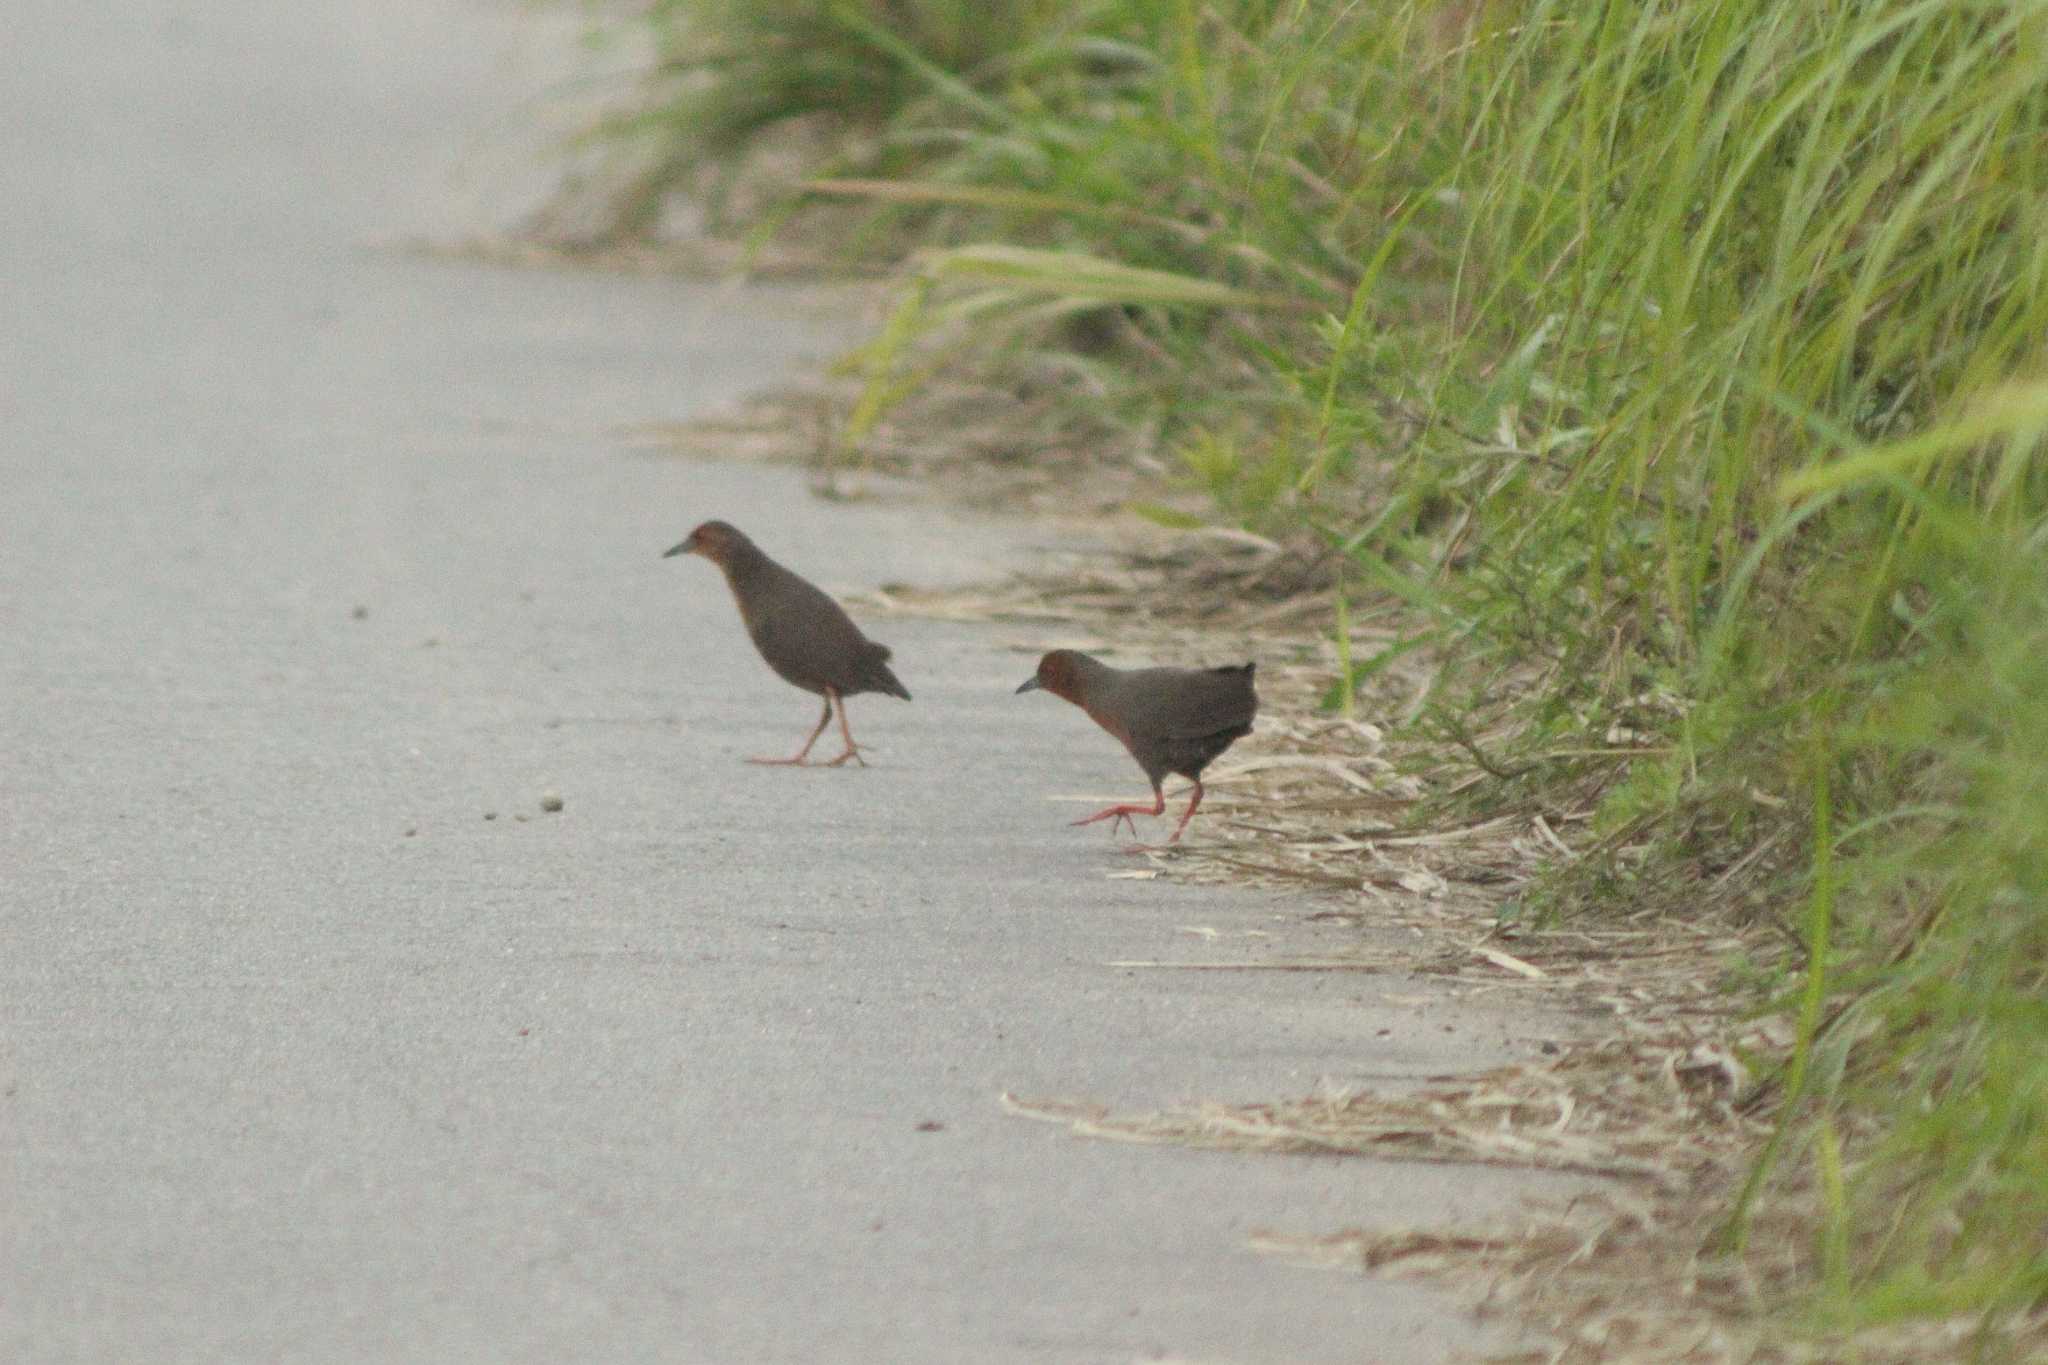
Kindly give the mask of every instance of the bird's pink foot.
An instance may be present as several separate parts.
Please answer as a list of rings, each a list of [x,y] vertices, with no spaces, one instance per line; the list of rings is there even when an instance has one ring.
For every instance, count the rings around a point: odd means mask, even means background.
[[[832,703],[836,703],[844,747],[842,754],[828,762],[827,766],[837,767],[851,759],[864,769],[867,765],[861,756],[859,747],[852,739],[846,713],[845,702],[836,690],[828,690],[828,710]]]
[[[1198,777],[1193,781],[1193,795],[1191,800],[1167,842],[1170,845],[1177,844],[1201,802],[1205,791]]]
[[[1164,811],[1163,799],[1148,807],[1140,804],[1121,804],[1107,808],[1092,815],[1070,822],[1074,826],[1090,824],[1109,818],[1112,822],[1112,836],[1116,833],[1121,824],[1128,824],[1133,838],[1137,838],[1134,815],[1141,814],[1156,816]]]
[[[753,757],[746,760],[751,764],[767,766],[808,766],[806,759],[817,739],[831,719],[833,698],[828,696],[818,721],[800,748],[793,756],[786,758]]]

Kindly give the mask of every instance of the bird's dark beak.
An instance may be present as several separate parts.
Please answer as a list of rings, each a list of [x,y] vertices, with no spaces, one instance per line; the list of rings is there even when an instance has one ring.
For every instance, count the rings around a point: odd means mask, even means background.
[[[1035,690],[1040,690],[1041,684],[1035,676],[1016,688],[1014,694],[1021,694]]]
[[[692,552],[692,542],[689,538],[665,552],[662,557],[667,558]]]

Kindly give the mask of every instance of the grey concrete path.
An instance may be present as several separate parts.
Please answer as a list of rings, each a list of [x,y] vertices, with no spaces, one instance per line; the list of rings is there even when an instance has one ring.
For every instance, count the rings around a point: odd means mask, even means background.
[[[1023,531],[808,500],[785,474],[658,461],[622,448],[620,424],[679,417],[793,368],[828,344],[834,324],[798,295],[428,261],[365,246],[442,220],[466,138],[517,121],[559,54],[559,22],[464,0],[14,2],[0,59],[0,1108],[0,1358],[9,1361],[1430,1361],[1479,1338],[1445,1301],[1418,1288],[1287,1269],[1247,1252],[1245,1234],[1479,1213],[1523,1186],[1495,1173],[1089,1145],[999,1111],[1000,1090],[1131,1104],[1291,1095],[1326,1077],[1406,1076],[1509,1054],[1507,1019],[1412,1004],[1424,982],[1116,971],[1107,960],[1329,946],[1289,902],[1120,879],[1101,831],[1066,829],[1049,792],[1127,789],[1136,773],[1075,711],[1009,692],[1030,665],[991,634],[919,622],[878,625],[918,701],[860,698],[854,716],[877,761],[869,771],[762,770],[738,759],[793,743],[814,713],[754,660],[711,568],[657,557],[701,516],[724,515],[833,586],[970,578],[1014,560]]]

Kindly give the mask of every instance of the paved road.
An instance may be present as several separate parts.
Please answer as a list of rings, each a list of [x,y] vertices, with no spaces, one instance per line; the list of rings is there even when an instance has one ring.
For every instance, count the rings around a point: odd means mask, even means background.
[[[807,500],[784,474],[655,460],[622,448],[620,424],[681,416],[803,363],[835,325],[800,296],[571,273],[510,272],[365,248],[445,216],[466,138],[517,122],[558,55],[559,26],[480,0],[361,0],[341,5],[14,0],[0,76],[0,950],[0,1357],[12,1361],[496,1361],[1435,1360],[1475,1331],[1428,1292],[1281,1267],[1244,1250],[1251,1227],[1304,1231],[1494,1208],[1506,1178],[1445,1168],[1270,1159],[1082,1143],[998,1111],[999,1090],[1132,1104],[1297,1093],[1324,1077],[1410,1075],[1503,1052],[1505,1020],[1384,1002],[1418,982],[1117,972],[1106,960],[1203,952],[1189,924],[1317,946],[1289,903],[1119,879],[1100,832],[1064,829],[1046,793],[1128,787],[1128,765],[1070,709],[1008,693],[1029,665],[994,635],[922,622],[881,627],[918,702],[861,698],[855,720],[878,758],[870,771],[764,771],[737,760],[796,740],[812,704],[766,677],[708,565],[657,557],[700,516],[726,515],[832,585],[972,578],[1016,557],[1023,532]]]

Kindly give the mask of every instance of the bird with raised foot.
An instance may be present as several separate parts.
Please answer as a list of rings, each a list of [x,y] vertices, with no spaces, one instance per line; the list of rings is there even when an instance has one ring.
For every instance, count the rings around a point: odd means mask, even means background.
[[[1079,826],[1109,818],[1113,833],[1120,822],[1128,822],[1136,838],[1135,814],[1161,815],[1165,809],[1162,781],[1171,772],[1193,781],[1193,796],[1167,843],[1177,842],[1204,797],[1200,772],[1236,740],[1250,732],[1257,707],[1253,663],[1204,669],[1154,668],[1122,670],[1074,650],[1055,650],[1042,656],[1034,676],[1015,689],[1019,693],[1044,689],[1082,708],[1099,726],[1121,741],[1150,779],[1155,799],[1151,806],[1120,803],[1072,823]]]
[[[800,749],[790,758],[751,758],[750,763],[800,766],[837,709],[845,750],[827,764],[836,767],[850,760],[866,766],[850,733],[845,698],[865,692],[882,692],[910,701],[911,695],[889,668],[890,648],[867,639],[838,603],[816,586],[770,558],[744,534],[726,522],[714,520],[701,524],[663,557],[696,554],[720,567],[734,596],[744,624],[756,648],[772,670],[790,684],[824,698],[823,713]]]

